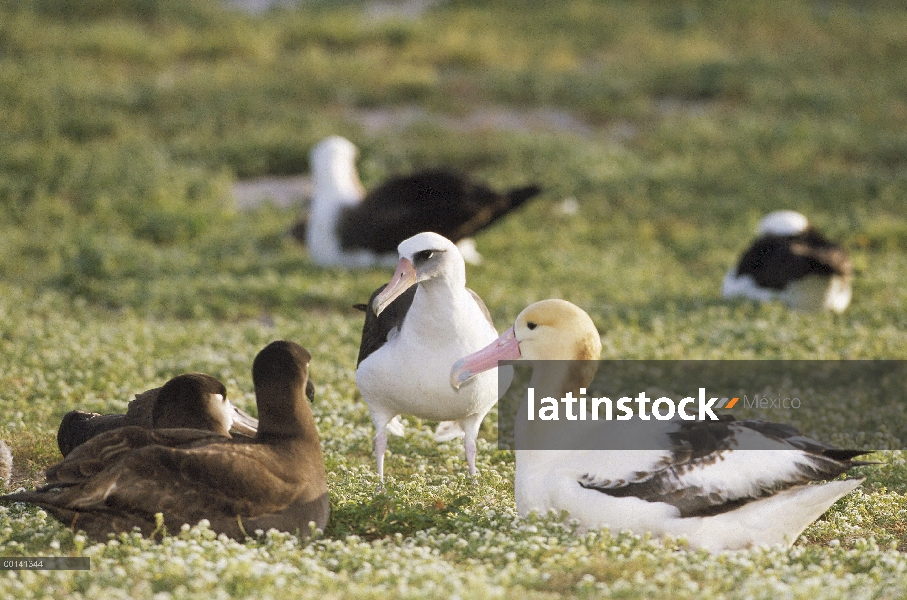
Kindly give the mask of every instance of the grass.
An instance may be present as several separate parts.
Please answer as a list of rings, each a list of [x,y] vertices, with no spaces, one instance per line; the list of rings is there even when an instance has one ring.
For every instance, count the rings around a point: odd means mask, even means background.
[[[297,215],[268,205],[243,214],[232,209],[228,186],[241,177],[306,173],[310,146],[327,134],[346,134],[361,148],[360,171],[367,188],[394,173],[441,164],[462,168],[498,187],[539,182],[543,196],[477,239],[486,262],[467,271],[470,285],[485,299],[500,330],[533,300],[563,296],[590,312],[602,335],[604,359],[907,359],[907,217],[907,11],[888,2],[733,2],[440,2],[417,18],[369,19],[361,2],[307,3],[304,9],[251,16],[204,1],[0,0],[0,408],[0,439],[8,440],[18,463],[13,485],[33,486],[58,458],[53,436],[62,414],[73,408],[121,412],[133,395],[184,371],[200,370],[222,378],[236,403],[254,410],[250,366],[255,353],[274,338],[293,339],[310,349],[318,397],[314,407],[325,452],[334,513],[326,531],[310,540],[273,532],[241,544],[221,539],[202,526],[175,533],[159,545],[131,536],[93,545],[32,507],[0,507],[0,551],[4,556],[90,555],[90,572],[4,572],[0,592],[11,597],[468,597],[599,597],[882,598],[902,596],[907,580],[907,466],[899,450],[872,456],[883,464],[857,469],[867,481],[808,529],[791,551],[757,550],[713,556],[685,549],[684,544],[606,531],[581,534],[554,516],[519,519],[512,500],[513,455],[496,449],[496,415],[482,424],[478,482],[468,481],[459,443],[434,444],[431,423],[409,418],[406,438],[390,439],[387,491],[379,495],[371,451],[372,427],[353,378],[362,315],[349,307],[388,279],[387,269],[352,273],[315,267],[285,233]],[[719,282],[765,212],[779,207],[800,210],[852,252],[856,270],[853,306],[842,316],[793,313],[780,306],[721,301]],[[568,115],[580,129],[482,126],[474,117],[489,113]],[[369,126],[368,116],[381,112],[417,115],[400,128]],[[576,216],[557,211],[565,197],[577,200]]]

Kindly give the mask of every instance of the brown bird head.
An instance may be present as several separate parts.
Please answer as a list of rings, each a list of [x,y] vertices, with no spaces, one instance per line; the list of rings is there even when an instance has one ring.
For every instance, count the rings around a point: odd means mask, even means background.
[[[200,373],[189,373],[172,378],[160,390],[152,412],[152,427],[156,429],[167,428],[187,428],[209,430],[226,436],[232,424],[234,410],[226,395],[226,388],[219,380],[209,375]]]
[[[301,437],[314,436],[317,440],[317,432],[313,416],[306,395],[308,376],[308,366],[311,359],[309,352],[299,345],[288,341],[275,341],[264,348],[256,357],[253,363],[253,378],[256,394],[259,424],[258,431],[258,438],[277,437]]]

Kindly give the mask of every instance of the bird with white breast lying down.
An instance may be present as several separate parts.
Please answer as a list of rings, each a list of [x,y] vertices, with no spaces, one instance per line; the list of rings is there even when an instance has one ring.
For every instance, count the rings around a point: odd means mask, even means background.
[[[528,420],[524,404],[515,423],[516,449],[515,496],[518,513],[565,511],[579,522],[582,530],[599,527],[687,538],[691,546],[717,552],[761,545],[791,545],[805,528],[824,513],[837,500],[860,485],[862,479],[835,480],[838,476],[863,463],[851,459],[865,452],[838,449],[805,437],[793,427],[762,421],[650,421],[655,444],[651,450],[519,450],[520,442],[545,437],[550,421]],[[562,300],[544,300],[523,309],[513,326],[488,347],[457,362],[451,373],[452,385],[461,385],[501,360],[535,360],[533,371],[529,386],[535,388],[535,396],[561,398],[569,391],[579,398],[580,389],[590,384],[601,349],[600,337],[590,317],[581,308]],[[733,450],[736,445],[758,438],[760,450]],[[602,435],[594,428],[586,435]],[[575,439],[576,447],[588,446]]]
[[[383,479],[387,432],[403,434],[398,415],[411,415],[425,419],[442,421],[435,439],[449,439],[462,432],[469,473],[475,475],[476,441],[482,420],[498,400],[497,372],[492,369],[457,389],[450,384],[448,375],[453,364],[462,356],[478,350],[496,338],[497,334],[485,305],[477,295],[466,287],[465,263],[457,246],[438,234],[425,232],[403,241],[399,246],[399,264],[389,283],[376,291],[367,307],[356,377],[356,381],[376,429],[375,448],[378,475]]]
[[[400,242],[422,231],[434,231],[456,243],[468,262],[477,263],[481,260],[471,236],[522,205],[542,190],[534,185],[516,188],[500,193],[463,174],[446,169],[433,169],[392,178],[366,193],[359,179],[355,164],[358,151],[353,143],[341,136],[331,136],[316,144],[310,155],[313,180],[313,194],[309,216],[292,227],[292,234],[305,242],[313,261],[319,265],[358,268],[381,264],[394,264],[397,259],[395,251]]]
[[[851,302],[853,269],[849,255],[843,247],[827,239],[812,226],[804,215],[790,210],[780,210],[769,213],[760,221],[757,238],[743,254],[735,267],[728,271],[722,285],[722,293],[725,298],[746,297],[762,302],[778,300],[795,309],[808,311],[827,310],[842,313]]]

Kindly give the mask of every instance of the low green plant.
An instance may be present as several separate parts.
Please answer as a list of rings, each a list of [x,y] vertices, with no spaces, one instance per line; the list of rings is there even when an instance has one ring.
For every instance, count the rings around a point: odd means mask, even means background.
[[[229,190],[240,178],[308,173],[308,150],[325,135],[344,134],[360,147],[359,171],[367,188],[395,174],[442,165],[467,171],[497,189],[538,182],[542,195],[476,238],[485,262],[467,269],[468,284],[485,299],[499,330],[508,326],[523,307],[542,298],[563,297],[587,309],[601,332],[604,359],[907,359],[907,223],[902,210],[907,187],[907,12],[889,3],[735,2],[437,2],[415,16],[372,17],[366,2],[316,3],[257,14],[226,10],[217,2],[0,0],[0,434],[16,456],[12,487],[39,485],[42,470],[59,459],[54,440],[57,423],[71,408],[121,413],[134,395],[185,371],[206,371],[226,382],[229,398],[254,414],[250,364],[271,339],[293,339],[311,350],[317,415],[334,510],[327,530],[310,538],[263,531],[240,543],[219,537],[204,524],[169,533],[158,543],[130,534],[95,545],[31,506],[0,506],[0,553],[4,556],[91,556],[90,572],[1,572],[0,594],[12,597],[425,597],[804,598],[899,597],[905,586],[907,540],[904,455],[897,450],[872,455],[880,464],[855,470],[867,480],[808,529],[791,550],[751,550],[712,556],[688,549],[683,541],[604,531],[582,532],[563,515],[517,516],[513,496],[514,455],[496,448],[496,413],[486,419],[479,438],[478,480],[467,478],[461,443],[435,444],[432,423],[408,417],[406,437],[390,439],[385,487],[380,491],[372,454],[373,429],[353,377],[363,316],[351,307],[391,277],[388,268],[354,272],[317,267],[286,233],[300,211],[267,204],[238,213]],[[721,300],[719,284],[767,211],[795,208],[851,251],[855,269],[853,305],[842,315],[795,313],[780,305]]]

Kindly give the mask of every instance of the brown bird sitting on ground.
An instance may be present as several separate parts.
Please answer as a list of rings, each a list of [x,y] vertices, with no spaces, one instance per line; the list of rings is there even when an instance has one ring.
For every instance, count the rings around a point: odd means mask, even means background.
[[[175,532],[183,523],[194,524],[206,518],[212,530],[240,540],[258,529],[271,529],[308,534],[310,522],[323,530],[329,517],[328,493],[317,428],[305,394],[310,355],[304,348],[291,342],[280,341],[269,344],[254,360],[253,371],[260,427],[253,439],[232,439],[213,431],[190,429],[148,429],[131,425],[98,435],[73,451],[67,458],[47,471],[47,485],[35,491],[15,493],[0,497],[2,501],[28,502],[42,507],[64,524],[85,531],[92,539],[103,540],[111,533],[128,532],[137,527],[145,536],[161,530],[156,514],[162,513],[164,527]]]
[[[102,414],[78,410],[71,411],[65,415],[58,429],[57,441],[61,454],[65,457],[75,448],[98,434],[118,428],[132,425],[153,428],[190,427],[200,429],[208,429],[202,422],[185,421],[181,423],[175,422],[189,416],[181,412],[180,396],[196,394],[219,394],[222,398],[226,398],[226,390],[222,383],[209,375],[199,374],[180,375],[167,383],[179,386],[170,390],[175,396],[173,405],[176,411],[173,418],[169,417],[166,411],[159,413],[161,422],[156,423],[153,418],[156,405],[163,388],[155,388],[139,394],[129,403],[125,414]],[[229,428],[231,435],[236,436],[254,437],[258,426],[258,420],[231,404],[232,412]],[[306,383],[306,395],[310,400],[314,400],[314,386],[310,380]]]

